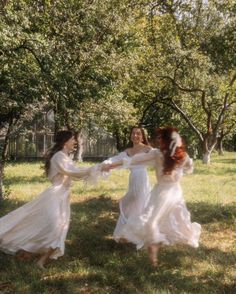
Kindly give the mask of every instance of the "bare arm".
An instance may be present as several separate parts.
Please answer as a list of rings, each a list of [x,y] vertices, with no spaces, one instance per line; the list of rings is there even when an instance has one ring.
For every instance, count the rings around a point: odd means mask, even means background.
[[[183,169],[184,173],[187,173],[188,174],[193,172],[193,162],[192,158],[190,158],[188,154],[187,154],[183,164]]]

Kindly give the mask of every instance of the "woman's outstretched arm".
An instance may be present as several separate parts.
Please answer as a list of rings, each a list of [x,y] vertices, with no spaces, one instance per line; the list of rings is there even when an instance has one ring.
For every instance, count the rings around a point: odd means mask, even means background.
[[[141,153],[137,154],[132,157],[128,158],[124,158],[121,160],[116,161],[111,164],[110,165],[110,169],[114,169],[118,167],[128,168],[129,167],[138,165],[149,166],[147,165],[151,166],[155,165],[157,156],[160,155],[160,151],[157,149],[153,149],[146,153]]]

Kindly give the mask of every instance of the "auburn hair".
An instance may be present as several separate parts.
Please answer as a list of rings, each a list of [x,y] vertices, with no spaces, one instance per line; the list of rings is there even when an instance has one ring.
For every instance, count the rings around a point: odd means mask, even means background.
[[[177,166],[181,165],[181,164],[186,156],[186,151],[185,146],[182,139],[182,145],[178,147],[177,146],[173,155],[171,155],[172,149],[170,149],[170,145],[172,141],[173,140],[171,136],[173,132],[177,132],[178,134],[178,129],[174,127],[170,126],[167,127],[159,128],[155,128],[154,135],[154,143],[155,147],[158,147],[162,153],[164,157],[163,168],[163,173],[166,174],[171,174],[171,173]]]

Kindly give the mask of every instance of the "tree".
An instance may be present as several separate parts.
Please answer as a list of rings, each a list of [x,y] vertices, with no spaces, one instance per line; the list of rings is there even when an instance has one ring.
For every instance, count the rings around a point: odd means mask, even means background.
[[[223,4],[219,1],[168,1],[164,3],[158,1],[145,7],[150,10],[142,24],[141,39],[143,50],[139,55],[139,66],[136,73],[130,83],[135,92],[136,99],[142,95],[146,97],[146,101],[140,104],[144,106],[162,104],[178,113],[195,134],[200,142],[204,162],[209,164],[211,152],[215,147],[221,126],[230,115],[230,110],[236,104],[235,89],[235,82],[236,78],[234,54],[232,50],[234,42],[232,32],[235,25],[233,14],[236,8],[229,0]]]
[[[0,48],[0,54],[1,58],[0,63],[0,96],[1,102],[0,117],[0,134],[3,139],[3,143],[1,147],[0,170],[0,200],[3,196],[3,191],[2,184],[7,153],[8,144],[11,133],[16,125],[22,117],[27,115],[27,111],[32,113],[32,108],[37,106],[38,101],[42,100],[42,91],[40,71],[37,65],[37,61],[30,51],[26,49],[26,45],[31,36],[28,36],[23,32],[18,24],[13,22],[12,17],[7,15],[7,12],[0,22],[0,37],[2,41]]]
[[[101,3],[80,1],[40,1],[36,2],[30,0],[24,1],[10,1],[5,5],[0,24],[2,41],[0,49],[1,61],[1,71],[0,75],[1,83],[1,102],[5,105],[2,109],[1,124],[5,141],[3,153],[6,158],[7,141],[14,127],[28,108],[33,107],[37,101],[46,101],[46,107],[54,109],[55,125],[55,130],[64,126],[78,131],[78,135],[81,128],[79,115],[81,103],[85,100],[97,100],[111,93],[125,75],[122,71],[129,56],[129,49],[132,44],[132,35],[130,31],[132,19],[128,13],[132,8],[127,9],[127,1],[105,1]],[[2,161],[2,172],[5,164]]]

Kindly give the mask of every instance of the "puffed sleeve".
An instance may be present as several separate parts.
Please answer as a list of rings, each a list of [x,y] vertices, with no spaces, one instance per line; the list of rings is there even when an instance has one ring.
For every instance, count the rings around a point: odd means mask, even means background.
[[[102,162],[106,164],[110,164],[121,160],[127,156],[125,152],[120,152],[120,153],[114,156],[109,158]]]
[[[109,158],[102,162],[102,164],[109,164],[116,163],[120,162],[121,164],[114,169],[118,170],[116,169],[121,169],[125,167],[123,165],[122,167],[123,160],[124,158],[128,158],[128,157],[127,153],[123,151],[118,154],[114,156]],[[112,171],[107,171],[109,172],[103,172],[103,177],[106,178],[110,176],[111,172]]]
[[[54,158],[54,163],[58,171],[59,172],[66,175],[79,179],[83,179],[86,180],[93,172],[94,174],[95,169],[99,169],[99,167],[98,166],[88,167],[80,167],[82,168],[76,167],[73,163],[73,162],[67,155],[62,153],[63,152],[58,152]]]
[[[130,158],[123,158],[122,163],[123,161],[123,167],[126,168],[132,167],[137,165],[140,166],[140,165],[147,166],[155,166],[157,163],[157,158],[161,156],[161,153],[159,149],[152,149],[147,153],[141,153],[137,154]]]
[[[183,164],[183,169],[184,173],[189,174],[193,172],[193,159],[189,157],[189,155],[187,154]]]

